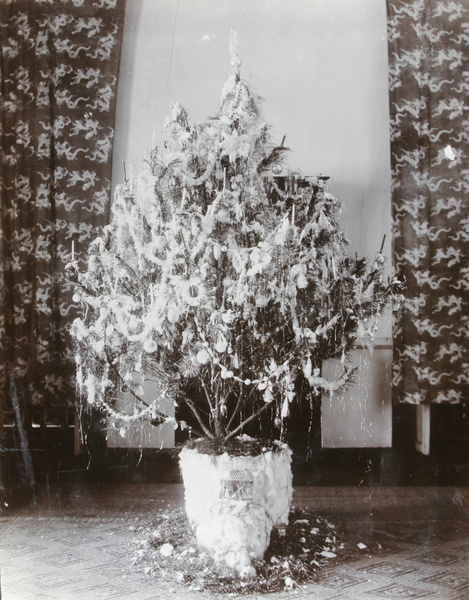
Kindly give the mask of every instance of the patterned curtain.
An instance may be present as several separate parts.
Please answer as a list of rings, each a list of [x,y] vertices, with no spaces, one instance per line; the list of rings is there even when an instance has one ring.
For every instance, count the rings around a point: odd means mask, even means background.
[[[75,391],[73,358],[67,329],[73,317],[73,295],[64,277],[64,266],[74,251],[76,259],[94,236],[97,228],[108,221],[115,99],[124,15],[124,0],[1,0],[0,5],[0,69],[1,117],[0,140],[1,166],[0,259],[0,397],[3,408],[10,408],[16,396],[26,403],[50,407],[73,404]]]
[[[460,403],[468,400],[469,356],[468,332],[469,304],[469,275],[468,252],[469,228],[469,4],[467,0],[387,0],[390,83],[393,235],[393,257],[399,276],[406,278],[407,288],[402,315],[395,332],[394,389],[397,401],[416,404],[427,403]]]

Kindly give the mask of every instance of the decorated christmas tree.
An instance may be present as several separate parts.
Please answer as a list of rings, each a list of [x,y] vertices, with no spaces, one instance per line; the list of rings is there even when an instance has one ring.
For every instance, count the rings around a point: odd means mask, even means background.
[[[187,110],[175,103],[164,125],[163,140],[146,152],[141,170],[134,180],[125,179],[115,192],[111,222],[90,246],[87,268],[81,272],[75,260],[69,266],[69,276],[76,284],[75,300],[82,303],[83,316],[73,322],[72,332],[76,345],[77,379],[84,405],[103,411],[110,427],[124,429],[132,421],[147,420],[156,425],[171,419],[161,407],[174,403],[178,423],[223,448],[242,432],[257,433],[256,423],[263,423],[270,436],[281,437],[286,418],[304,398],[297,398],[298,379],[309,395],[328,393],[345,385],[352,375],[347,355],[357,342],[372,343],[378,317],[400,289],[398,281],[383,279],[384,260],[380,251],[373,260],[351,256],[337,220],[340,204],[327,190],[323,180],[294,174],[274,175],[282,166],[286,148],[274,142],[271,131],[262,116],[260,99],[240,76],[240,63],[233,37],[230,50],[232,74],[223,89],[219,110],[213,118],[190,126]],[[344,369],[338,380],[328,381],[321,376],[321,364],[329,358],[340,358]],[[158,393],[151,398],[144,394],[144,382],[151,379],[158,383]],[[124,391],[131,400],[127,409],[115,403]],[[185,422],[178,421],[181,412]]]

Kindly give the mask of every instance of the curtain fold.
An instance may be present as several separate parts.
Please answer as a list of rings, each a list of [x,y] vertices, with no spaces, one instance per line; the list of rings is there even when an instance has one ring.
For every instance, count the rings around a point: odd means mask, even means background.
[[[77,259],[99,227],[107,223],[111,189],[111,171],[116,90],[126,0],[6,0],[0,3],[0,67],[1,117],[0,140],[1,163],[0,262],[0,399],[4,408],[9,408],[12,381],[24,402],[50,407],[74,404],[74,361],[68,331],[74,313],[73,294],[64,277],[64,266],[74,252]]]
[[[469,360],[468,336],[469,300],[469,275],[468,252],[469,230],[469,144],[469,3],[465,0],[387,0],[391,131],[393,245],[393,257],[398,276],[405,279],[407,287],[403,309],[394,331],[394,362],[393,387],[396,402],[408,403],[460,403],[468,400]]]

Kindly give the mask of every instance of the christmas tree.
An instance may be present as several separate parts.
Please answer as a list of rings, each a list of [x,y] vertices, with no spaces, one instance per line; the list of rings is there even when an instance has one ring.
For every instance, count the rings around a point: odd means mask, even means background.
[[[311,394],[329,393],[345,385],[352,375],[346,357],[357,341],[371,343],[379,315],[400,290],[400,282],[383,280],[384,259],[380,251],[373,260],[349,256],[346,241],[337,221],[340,204],[327,190],[322,178],[308,178],[292,173],[282,178],[272,173],[281,166],[287,148],[274,143],[269,126],[263,121],[260,99],[240,76],[240,62],[233,36],[230,50],[232,74],[223,89],[219,110],[213,118],[190,126],[186,109],[175,103],[164,125],[164,137],[159,145],[148,150],[139,174],[116,188],[111,222],[90,247],[86,271],[80,272],[77,261],[70,262],[69,275],[76,285],[76,297],[83,305],[83,316],[73,323],[72,332],[76,345],[77,379],[85,405],[104,411],[110,425],[123,429],[130,421],[147,420],[156,425],[169,419],[161,407],[169,401],[190,418],[192,431],[222,446],[263,419],[270,423],[269,434],[281,436],[283,424],[296,403],[296,383],[300,377]],[[326,381],[321,375],[321,364],[329,358],[341,358],[344,371],[337,381]],[[150,378],[158,382],[159,393],[153,398],[144,397],[143,383]],[[125,390],[132,400],[127,411],[116,407],[116,400]]]

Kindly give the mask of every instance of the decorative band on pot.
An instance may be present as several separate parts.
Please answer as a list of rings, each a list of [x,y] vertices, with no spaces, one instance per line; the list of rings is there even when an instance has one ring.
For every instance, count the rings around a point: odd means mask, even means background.
[[[250,501],[253,497],[254,478],[251,472],[247,470],[233,469],[223,473],[221,480],[220,499],[239,501]]]

